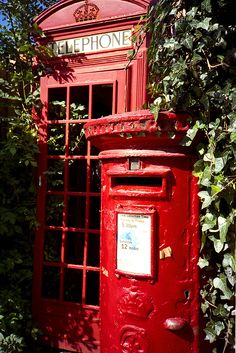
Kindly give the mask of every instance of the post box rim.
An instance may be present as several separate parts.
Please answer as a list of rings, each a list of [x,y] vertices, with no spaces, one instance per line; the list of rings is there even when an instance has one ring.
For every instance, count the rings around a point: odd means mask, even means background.
[[[175,147],[182,149],[181,142],[185,136],[190,126],[190,116],[186,113],[176,113],[168,111],[161,111],[156,119],[153,113],[148,110],[138,110],[140,111],[128,112],[112,115],[87,122],[84,126],[85,135],[88,140],[102,151],[109,149],[119,149],[123,148],[142,149],[158,149],[161,147]]]
[[[146,120],[148,119],[153,120],[155,123],[159,120],[166,119],[170,121],[178,121],[184,123],[188,123],[186,122],[190,119],[190,115],[187,113],[177,113],[170,111],[166,111],[164,110],[160,111],[157,119],[155,119],[154,115],[150,110],[146,109],[147,110],[141,110],[122,113],[118,114],[110,115],[89,121],[84,126],[85,129],[88,129],[90,127],[104,124],[109,123],[111,123],[119,121],[119,122],[134,121],[138,119],[142,120]]]

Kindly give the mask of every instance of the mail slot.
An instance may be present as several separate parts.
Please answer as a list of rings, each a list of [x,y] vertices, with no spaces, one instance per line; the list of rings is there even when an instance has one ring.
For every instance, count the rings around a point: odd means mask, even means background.
[[[144,188],[146,189],[151,186],[156,187],[162,187],[162,178],[160,177],[141,177],[132,176],[128,177],[123,177],[119,176],[121,177],[116,177],[112,179],[112,187],[115,188],[116,186],[118,189],[120,185],[121,188],[126,187],[130,187],[136,189]]]
[[[134,112],[99,119],[85,125],[85,132],[88,139],[101,150],[99,157],[102,163],[101,244],[101,287],[100,291],[101,339],[101,353],[199,353],[199,304],[198,300],[199,284],[197,263],[199,247],[197,180],[192,174],[194,154],[189,150],[180,146],[180,142],[188,129],[187,116],[161,113],[157,122],[149,111]]]
[[[109,177],[109,189],[110,187],[109,195],[113,196],[124,195],[132,197],[142,196],[143,197],[150,197],[152,194],[152,197],[167,197],[168,188],[167,187],[167,182],[171,183],[170,182],[170,169],[161,167],[154,169],[146,168],[144,173],[143,169],[134,171],[126,170],[114,170],[112,167],[107,173]],[[129,164],[129,158],[128,161]]]

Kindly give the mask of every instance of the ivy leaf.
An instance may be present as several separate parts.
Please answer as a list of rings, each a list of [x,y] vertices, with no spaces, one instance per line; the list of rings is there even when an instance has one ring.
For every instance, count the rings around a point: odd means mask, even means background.
[[[9,150],[12,156],[14,156],[16,153],[17,152],[15,147],[13,146],[11,146]]]
[[[208,12],[212,11],[211,10],[211,1],[209,0],[205,0],[201,3],[201,7],[202,9],[207,11]]]
[[[209,340],[210,343],[212,343],[216,340],[216,336],[215,327],[213,322],[208,322],[205,329],[204,330],[206,334],[206,340]]]
[[[208,167],[205,167],[205,168],[200,179],[200,184],[207,187],[211,186],[211,171],[210,167],[206,166]]]
[[[165,42],[163,46],[164,48],[168,48],[175,49],[175,50],[181,47],[177,40],[173,38],[169,38],[171,39],[165,39]]]
[[[205,258],[201,258],[200,256],[198,263],[198,265],[201,269],[209,265],[209,261]]]
[[[204,232],[208,230],[213,228],[216,225],[217,219],[212,213],[208,212],[207,212],[205,216],[202,219],[202,231]]]
[[[192,140],[194,139],[198,131],[198,127],[195,125],[187,131],[187,137]]]
[[[201,199],[202,200],[203,200],[202,206],[201,208],[203,209],[207,207],[211,204],[212,200],[212,199],[208,192],[206,191],[200,191],[198,194],[198,195]]]
[[[213,155],[211,152],[209,152],[205,154],[203,158],[204,161],[207,162],[212,162],[214,160],[214,156]]]
[[[215,331],[217,336],[219,336],[222,331],[225,327],[224,323],[222,321],[218,321],[216,322],[215,323]]]
[[[232,295],[233,295],[232,291],[228,288],[225,276],[221,275],[221,277],[218,277],[214,278],[213,283],[214,287],[221,290],[223,294],[224,295],[220,297],[223,299],[231,299]]]
[[[183,44],[187,49],[192,50],[193,46],[193,40],[191,36],[189,36],[182,42],[182,46]]]
[[[221,216],[219,216],[218,219],[218,225],[220,236],[220,238],[221,242],[225,242],[226,240],[226,236],[228,231],[229,225],[229,224],[225,218]]]
[[[232,131],[230,135],[230,141],[231,143],[236,141],[236,131]]]
[[[197,161],[194,165],[194,170],[193,175],[200,178],[203,172],[204,164],[203,160],[201,159]]]
[[[215,308],[213,312],[215,316],[221,316],[219,317],[226,316],[227,316],[227,310],[224,306],[223,304],[220,304],[216,307],[218,308]]]
[[[197,23],[196,28],[200,28],[206,30],[210,29],[209,28],[210,23],[211,19],[210,17],[206,17],[202,22]]]
[[[235,276],[233,273],[233,271],[231,267],[229,266],[228,265],[225,269],[225,273],[229,282],[232,285],[230,286],[234,286],[236,281]]]
[[[197,13],[198,9],[197,7],[192,7],[187,13],[186,15],[191,19],[193,19]]]
[[[220,192],[222,189],[219,185],[216,185],[212,184],[211,187],[212,195],[214,195]]]
[[[207,302],[203,302],[202,304],[201,302],[201,309],[204,315],[206,313],[209,307],[209,304]]]
[[[224,164],[224,159],[221,157],[217,157],[219,158],[215,158],[215,173],[217,174],[223,170],[225,163]]]
[[[223,262],[222,263],[223,267],[227,267],[230,266],[233,270],[235,273],[236,269],[236,261],[233,255],[229,253],[225,253],[227,254],[224,254]]]
[[[223,250],[224,246],[224,242],[223,242],[219,239],[218,239],[213,236],[209,236],[209,239],[213,242],[215,251],[217,252],[215,253],[219,253]]]
[[[202,60],[202,56],[198,53],[196,53],[194,52],[192,57],[192,61],[191,59],[193,65],[195,65],[201,61]]]

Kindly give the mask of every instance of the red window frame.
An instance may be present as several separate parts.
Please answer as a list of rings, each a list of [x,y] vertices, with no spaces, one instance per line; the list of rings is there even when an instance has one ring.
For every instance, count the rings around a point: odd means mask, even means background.
[[[110,114],[121,113],[126,105],[124,94],[126,88],[126,74],[124,70],[107,71],[84,73],[74,73],[72,80],[62,82],[50,76],[41,79],[41,99],[43,104],[42,115],[38,123],[40,136],[39,145],[40,152],[39,165],[38,214],[38,227],[35,244],[34,279],[33,310],[36,321],[45,334],[45,341],[64,349],[78,349],[87,336],[84,332],[84,337],[77,335],[80,330],[81,320],[92,318],[90,324],[94,336],[89,338],[95,346],[99,348],[99,305],[98,300],[88,302],[88,274],[100,274],[100,265],[98,264],[92,266],[88,264],[88,255],[89,237],[99,237],[99,227],[92,228],[90,222],[93,217],[93,205],[91,201],[100,198],[99,189],[93,189],[91,173],[93,164],[98,162],[98,152],[86,140],[86,153],[71,155],[70,142],[70,126],[77,126],[82,127],[84,123],[94,118],[93,111],[93,90],[95,86],[100,88],[112,85],[112,105]],[[71,91],[77,87],[88,87],[88,101],[87,112],[88,116],[84,119],[70,119]],[[69,232],[73,234],[79,233],[84,235],[83,263],[76,264],[65,262],[66,254],[66,238]],[[62,119],[48,120],[49,110],[50,90],[56,92],[57,88],[66,90],[66,116]],[[65,300],[65,271],[82,271],[82,290],[80,300],[76,301]],[[72,162],[84,162],[86,166],[85,191],[72,191],[68,189],[70,177],[68,165]],[[85,208],[83,212],[85,220],[83,226],[72,226],[67,224],[68,220],[69,197],[74,198],[84,197]],[[47,223],[47,197],[55,197],[63,197],[62,216],[62,221],[60,225]],[[53,248],[60,247],[60,255],[58,261],[49,261],[45,256],[45,237],[48,231],[53,233],[62,232],[61,242]],[[50,127],[63,127],[65,131],[64,136],[65,145],[64,154],[60,151],[53,154],[50,150],[50,140],[49,131]],[[55,162],[65,163],[62,172],[64,186],[63,190],[50,188],[48,165]],[[59,275],[59,295],[46,296],[43,281],[43,267],[53,269],[48,277],[48,291],[53,286],[55,278]],[[73,334],[66,328],[71,325],[69,317],[73,318],[75,328]],[[93,298],[92,278],[89,283],[91,298]],[[58,209],[54,209],[53,215],[57,214]],[[105,95],[104,102],[109,98]],[[99,284],[96,279],[95,287]],[[87,348],[83,346],[83,353]],[[59,138],[59,146],[61,142]],[[98,288],[94,289],[98,292]],[[72,348],[77,345],[77,348]]]

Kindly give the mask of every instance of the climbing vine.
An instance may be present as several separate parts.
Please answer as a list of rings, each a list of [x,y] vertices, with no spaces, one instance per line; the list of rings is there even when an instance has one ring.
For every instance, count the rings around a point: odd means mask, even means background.
[[[149,68],[150,72],[148,89],[153,102],[150,108],[158,118],[158,113],[161,109],[188,112],[191,118],[191,127],[183,144],[187,146],[194,144],[197,151],[198,159],[195,165],[194,173],[199,179],[199,196],[201,200],[201,252],[199,260],[202,281],[201,296],[201,306],[203,315],[205,319],[205,337],[212,345],[212,352],[220,352],[225,353],[234,351],[234,311],[235,259],[234,255],[236,202],[235,192],[236,188],[236,52],[235,44],[236,34],[235,19],[233,15],[233,0],[161,0],[151,7],[145,30],[151,35],[149,53]]]

